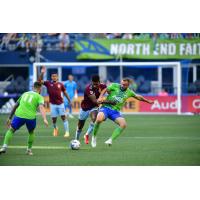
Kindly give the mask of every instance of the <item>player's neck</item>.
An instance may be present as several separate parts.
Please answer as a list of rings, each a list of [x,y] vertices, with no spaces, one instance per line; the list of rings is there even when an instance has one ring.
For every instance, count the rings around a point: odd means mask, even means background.
[[[122,88],[124,87],[120,86],[120,90],[122,91],[126,91],[128,89],[126,88]]]
[[[39,90],[35,89],[34,88],[33,92],[40,93]]]

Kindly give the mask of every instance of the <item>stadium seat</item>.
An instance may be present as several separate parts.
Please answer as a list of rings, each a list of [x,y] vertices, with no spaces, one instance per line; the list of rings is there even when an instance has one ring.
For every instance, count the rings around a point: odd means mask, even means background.
[[[188,93],[196,93],[197,89],[195,83],[190,83],[188,86]]]
[[[140,89],[140,92],[145,93],[149,93],[151,90],[151,85],[150,81],[146,80],[147,81],[143,81],[145,82],[141,85],[139,89]]]

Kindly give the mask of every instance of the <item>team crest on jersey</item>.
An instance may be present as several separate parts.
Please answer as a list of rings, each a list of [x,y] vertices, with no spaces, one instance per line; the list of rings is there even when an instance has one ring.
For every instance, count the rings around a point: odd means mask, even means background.
[[[91,96],[94,92],[92,91],[90,91]]]
[[[61,87],[59,83],[58,86],[59,89]]]

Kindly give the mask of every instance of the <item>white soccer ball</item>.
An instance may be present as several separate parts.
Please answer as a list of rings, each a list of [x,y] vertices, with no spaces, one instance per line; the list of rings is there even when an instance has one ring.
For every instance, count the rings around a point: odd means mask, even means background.
[[[77,140],[72,140],[70,143],[70,147],[72,150],[76,150],[80,149],[80,142]]]

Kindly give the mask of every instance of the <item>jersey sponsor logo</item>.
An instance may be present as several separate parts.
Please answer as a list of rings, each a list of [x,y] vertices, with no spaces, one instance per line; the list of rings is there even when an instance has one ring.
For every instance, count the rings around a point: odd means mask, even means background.
[[[200,109],[200,99],[194,99],[192,103],[193,108],[198,109]]]
[[[113,96],[113,97],[115,100],[116,101],[119,103],[122,103],[123,102],[123,98],[119,96]]]
[[[157,100],[155,100],[153,105],[151,106],[151,110],[157,109],[160,110],[164,110],[173,109],[173,110],[177,109],[177,101],[167,102],[160,102]]]
[[[62,87],[60,86],[62,85],[58,84],[58,88]]]

